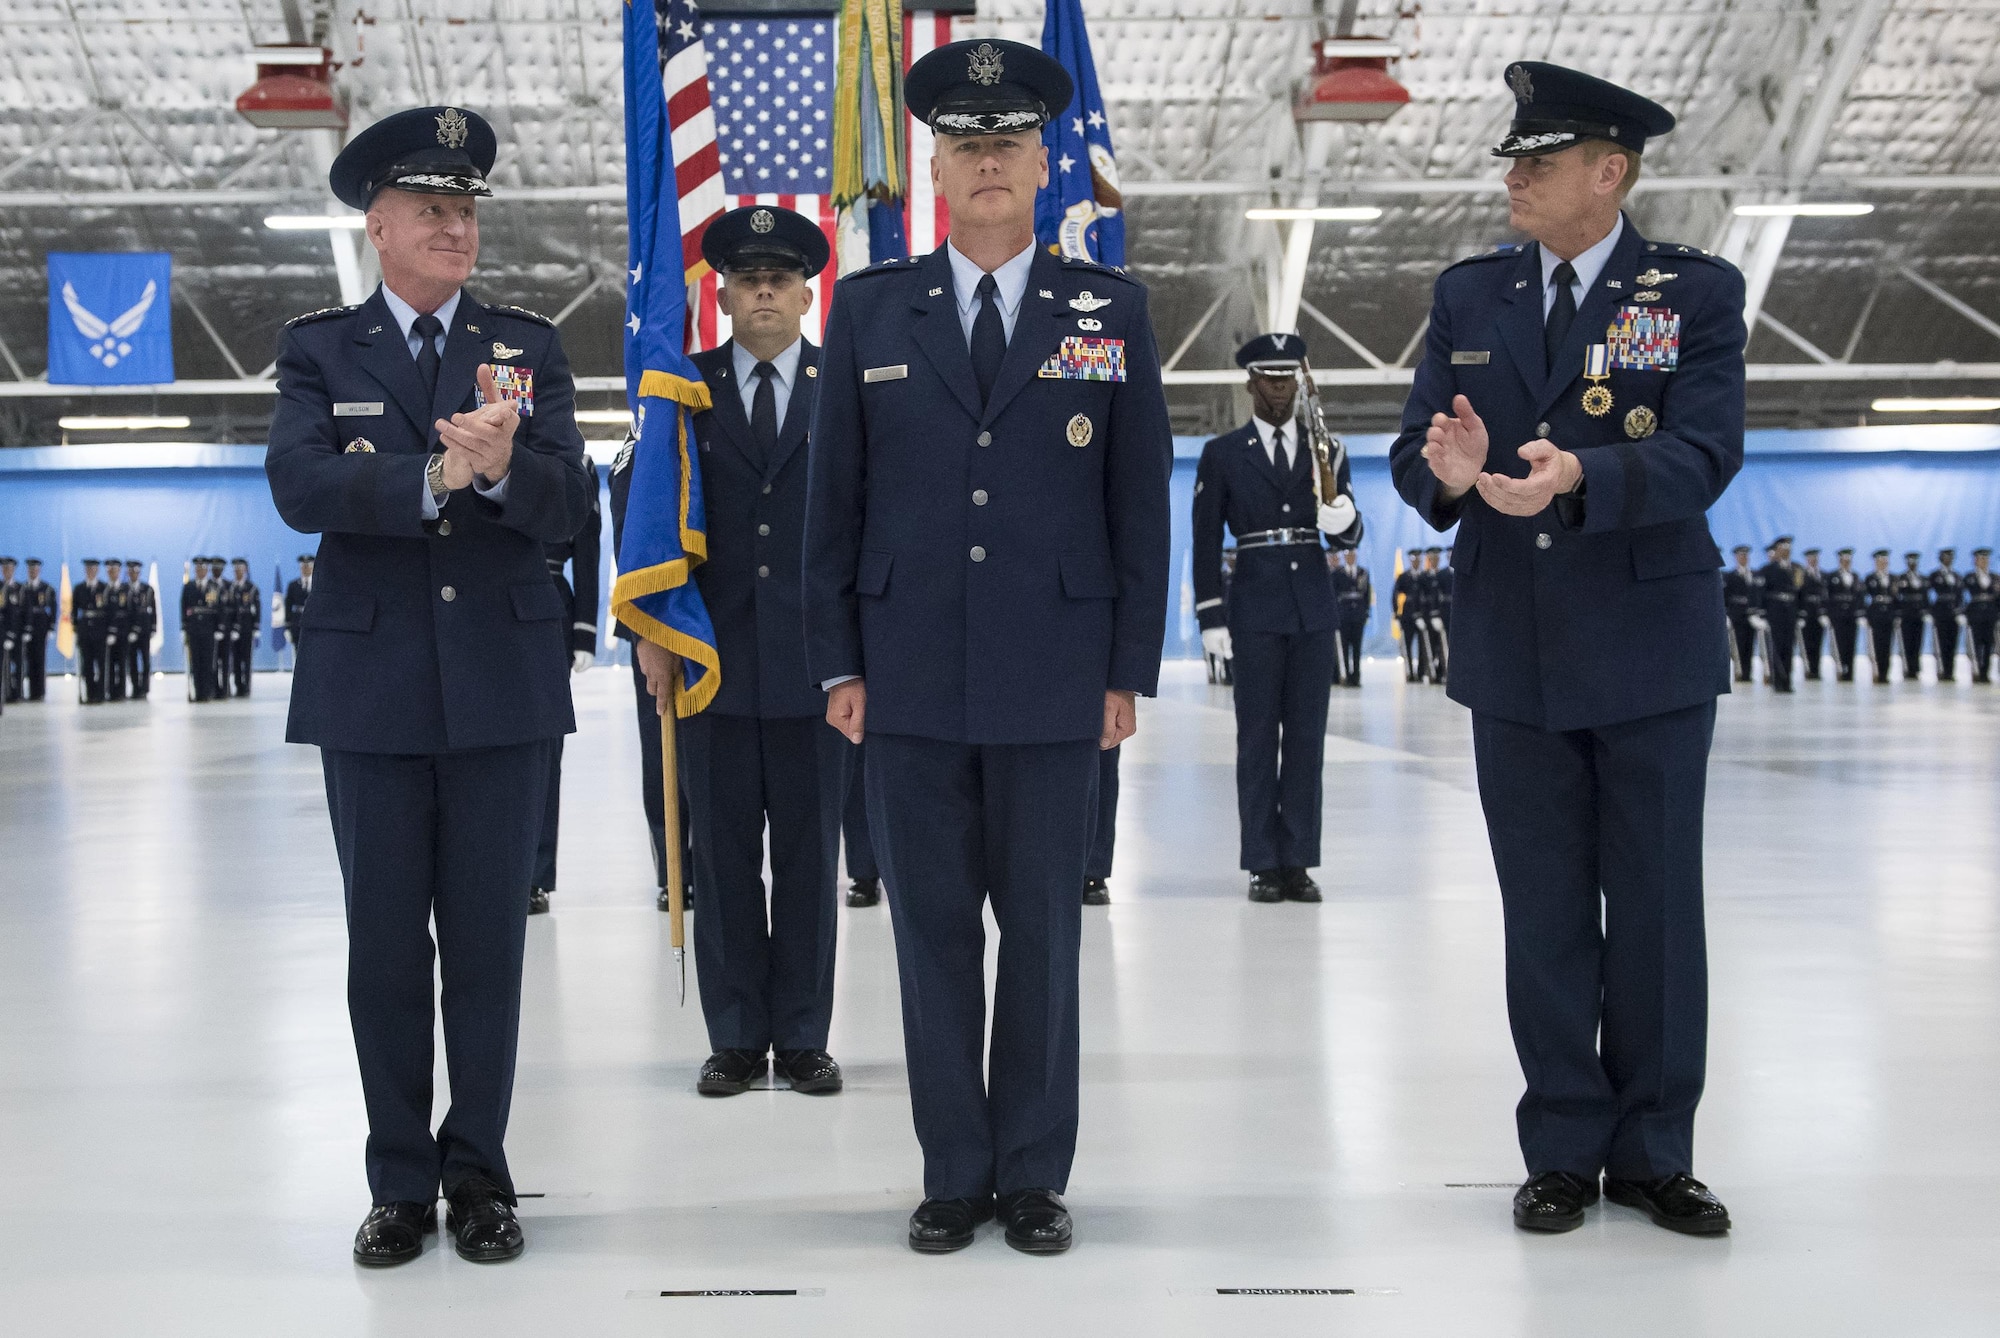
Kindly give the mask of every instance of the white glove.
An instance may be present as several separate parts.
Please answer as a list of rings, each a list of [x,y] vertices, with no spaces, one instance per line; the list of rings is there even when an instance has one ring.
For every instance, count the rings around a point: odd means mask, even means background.
[[[1764,616],[1760,614],[1753,614],[1750,619],[1751,626],[1759,631],[1764,631],[1768,630],[1769,626],[1768,622]]]
[[[1201,638],[1204,651],[1207,655],[1224,660],[1232,658],[1232,645],[1230,631],[1225,627],[1202,629]]]
[[[581,674],[590,668],[594,662],[594,656],[592,652],[581,650],[574,650],[572,656],[572,674]]]
[[[1317,515],[1317,528],[1324,533],[1337,536],[1344,533],[1352,527],[1358,514],[1351,497],[1343,495],[1336,498],[1332,503],[1320,506]]]

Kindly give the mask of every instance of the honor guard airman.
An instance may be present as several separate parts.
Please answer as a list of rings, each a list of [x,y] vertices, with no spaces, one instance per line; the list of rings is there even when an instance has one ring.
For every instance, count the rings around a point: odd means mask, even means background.
[[[1826,631],[1828,627],[1826,575],[1819,568],[1819,549],[1804,549],[1798,589],[1798,607],[1799,647],[1806,681],[1818,681],[1821,676],[1821,660]]]
[[[1751,546],[1739,544],[1732,551],[1735,565],[1724,573],[1722,581],[1723,602],[1736,683],[1752,682],[1754,656],[1760,627],[1763,622],[1760,576],[1750,565]]]
[[[230,610],[230,628],[228,642],[230,688],[233,696],[247,697],[251,692],[255,650],[263,621],[262,590],[252,581],[247,558],[238,557],[232,560],[233,575],[226,597]]]
[[[769,1067],[794,1091],[831,1095],[844,1085],[840,1068],[827,1051],[833,999],[840,835],[853,748],[825,719],[826,696],[808,672],[802,557],[808,503],[809,429],[821,380],[820,349],[802,336],[802,322],[815,297],[809,281],[827,265],[830,247],[816,223],[788,209],[758,204],[729,211],[708,224],[702,255],[722,278],[717,302],[733,324],[731,339],[692,358],[711,395],[711,407],[695,416],[709,552],[693,573],[714,628],[722,686],[706,710],[678,722],[679,762],[703,910],[694,930],[699,988],[712,1051],[696,1082],[704,1095],[727,1097],[763,1081]],[[665,649],[642,640],[634,650],[664,705],[673,669]],[[764,877],[767,840],[770,853],[768,902]]]
[[[1872,554],[1873,570],[1864,578],[1863,587],[1866,599],[1865,614],[1867,622],[1874,683],[1887,684],[1890,680],[1900,608],[1900,578],[1890,570],[1891,550],[1879,547]]]
[[[110,587],[99,575],[100,562],[96,559],[83,559],[83,578],[72,587],[71,615],[78,660],[78,701],[84,704],[102,703],[107,699],[108,685],[107,647]]]
[[[190,573],[182,588],[180,614],[188,681],[188,701],[206,702],[217,698],[216,629],[220,619],[219,593],[208,581],[208,559],[195,556],[189,563]]]
[[[1078,1125],[1080,903],[1100,751],[1133,733],[1136,697],[1156,691],[1168,600],[1171,433],[1144,287],[1125,274],[1036,245],[1033,201],[1050,168],[1039,127],[1069,104],[1074,89],[1062,66],[1033,47],[995,39],[954,42],[926,54],[908,71],[906,104],[937,136],[932,178],[951,212],[952,238],[931,255],[883,263],[841,279],[831,308],[812,433],[805,555],[809,677],[829,689],[828,719],[856,742],[867,736],[867,806],[895,930],[913,1115],[925,1162],[925,1199],[911,1218],[909,1244],[926,1253],[971,1244],[977,1224],[997,1211],[1013,1247],[1038,1254],[1067,1250],[1073,1230],[1064,1200]],[[986,1039],[982,907],[989,899],[1002,936],[989,1043]]]
[[[1448,680],[1449,664],[1447,627],[1450,598],[1449,591],[1450,571],[1443,563],[1443,548],[1436,546],[1424,549],[1424,565],[1419,586],[1423,605],[1424,626],[1433,682],[1443,686]]]
[[[1837,568],[1825,577],[1826,616],[1836,663],[1837,682],[1854,682],[1859,622],[1865,599],[1862,577],[1853,568],[1854,548],[1844,547],[1837,552]]]
[[[127,695],[127,666],[125,653],[130,634],[132,588],[121,559],[105,559],[104,652],[105,701],[123,701]]]
[[[1768,562],[1758,573],[1767,642],[1767,669],[1771,685],[1779,694],[1793,691],[1792,675],[1798,627],[1799,595],[1803,582],[1802,570],[1790,560],[1792,536],[1780,536],[1767,549]]]
[[[1899,634],[1903,658],[1903,676],[1906,681],[1917,681],[1921,674],[1923,648],[1929,612],[1929,580],[1920,570],[1922,554],[1916,550],[1904,553],[1905,570],[1896,577],[1896,605]]]
[[[595,504],[597,495],[593,492],[591,513],[572,540],[544,545],[549,575],[562,600],[573,676],[586,672],[595,661],[598,632],[596,620],[599,610],[602,517]],[[528,908],[530,915],[547,913],[556,884],[560,819],[562,738],[553,741],[546,805],[540,827]]]
[[[1955,682],[1955,669],[1961,624],[1964,620],[1964,597],[1962,576],[1954,569],[1955,551],[1949,547],[1938,551],[1938,566],[1927,577],[1930,598],[1929,615],[1932,623],[1938,682]]]
[[[1357,522],[1351,503],[1326,519],[1333,536],[1322,530],[1314,454],[1296,403],[1307,344],[1296,333],[1271,333],[1252,339],[1237,351],[1253,408],[1250,422],[1205,444],[1197,470],[1193,510],[1192,560],[1196,611],[1207,651],[1231,660],[1237,733],[1236,783],[1240,833],[1239,866],[1250,874],[1248,897],[1257,903],[1322,900],[1309,870],[1321,864],[1322,767],[1330,689],[1336,673],[1338,610],[1326,555],[1327,537],[1346,535]],[[1225,601],[1220,585],[1224,527],[1235,539],[1236,569]],[[1342,459],[1341,493],[1350,486]]]
[[[13,557],[0,557],[0,702],[18,702],[22,695],[26,615],[25,588],[16,578],[17,563]]]
[[[476,1262],[513,1258],[524,1248],[504,1141],[513,1086],[527,902],[554,741],[573,730],[568,620],[546,565],[544,544],[570,539],[588,518],[597,489],[574,419],[574,386],[558,332],[545,316],[480,301],[464,289],[479,253],[477,208],[497,149],[492,128],[476,112],[441,105],[389,114],[354,137],[331,165],[331,193],[366,216],[366,235],[380,257],[382,283],[364,303],[295,318],[282,335],[266,469],[279,515],[297,531],[318,535],[325,569],[303,611],[286,738],[319,746],[346,898],[349,1007],[369,1122],[366,1165],[373,1206],[353,1241],[358,1263],[387,1266],[417,1257],[442,1188],[457,1253]],[[442,1026],[451,1086],[449,1111],[433,1131],[433,920],[444,989]]]
[[[2000,622],[2000,579],[1991,570],[1991,548],[1983,546],[1973,550],[1973,569],[1964,577],[1965,617],[1969,634],[1968,649],[1973,683],[1990,685],[1995,643],[1996,622]]]
[[[297,559],[299,575],[287,584],[284,600],[285,627],[287,643],[296,651],[304,609],[312,588],[315,562],[313,554],[300,554]]]
[[[1531,240],[1464,261],[1442,273],[1391,468],[1400,493],[1437,530],[1458,526],[1450,697],[1470,708],[1479,788],[1505,911],[1508,1011],[1527,1085],[1516,1120],[1529,1178],[1515,1197],[1515,1223],[1526,1230],[1572,1230],[1602,1193],[1671,1230],[1708,1236],[1729,1230],[1727,1210],[1692,1173],[1694,1115],[1704,1084],[1706,1011],[1701,814],[1718,695],[1730,689],[1718,552],[1704,516],[1742,466],[1745,405],[1743,278],[1733,266],[1694,247],[1648,240],[1620,210],[1648,137],[1672,130],[1675,118],[1652,100],[1582,73],[1539,62],[1515,62],[1504,72],[1516,117],[1502,144],[1511,223]]]
[[[1339,669],[1340,680],[1345,687],[1358,688],[1361,682],[1362,659],[1367,627],[1374,603],[1374,593],[1368,569],[1358,564],[1358,548],[1347,548],[1338,552],[1332,574],[1339,619],[1341,662]]]
[[[140,560],[128,560],[126,564],[127,583],[129,587],[129,628],[124,652],[128,690],[133,699],[149,698],[152,673],[151,639],[157,629],[159,616],[157,592],[144,576]]]
[[[1396,577],[1392,589],[1394,612],[1400,634],[1402,658],[1408,683],[1423,682],[1429,677],[1429,640],[1423,630],[1423,602],[1421,588],[1422,548],[1408,550],[1406,567]]]
[[[23,625],[22,686],[23,700],[37,702],[45,700],[47,640],[59,620],[59,596],[54,587],[39,577],[43,563],[37,558],[26,558],[23,588]]]

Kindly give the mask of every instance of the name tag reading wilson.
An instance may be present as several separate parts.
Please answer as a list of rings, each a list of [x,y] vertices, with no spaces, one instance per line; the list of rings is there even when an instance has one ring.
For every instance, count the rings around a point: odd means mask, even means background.
[[[382,416],[384,409],[383,402],[336,402],[333,407],[334,417]]]

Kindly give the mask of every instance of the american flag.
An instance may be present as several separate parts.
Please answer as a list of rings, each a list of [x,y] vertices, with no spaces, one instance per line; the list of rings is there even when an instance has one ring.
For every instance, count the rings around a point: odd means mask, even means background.
[[[825,193],[831,184],[830,159],[834,22],[823,18],[765,20],[733,18],[706,22],[703,38],[712,55],[710,85],[719,134],[725,191],[742,196],[771,191]]]
[[[726,208],[715,122],[711,107],[707,60],[697,8],[693,0],[653,0],[658,21],[661,71],[673,148],[685,272],[690,284],[709,272],[700,255],[700,239],[709,221]]]

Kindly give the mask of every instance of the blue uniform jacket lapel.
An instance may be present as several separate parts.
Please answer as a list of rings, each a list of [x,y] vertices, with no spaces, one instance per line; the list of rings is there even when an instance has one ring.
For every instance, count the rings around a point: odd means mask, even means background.
[[[781,426],[775,449],[767,463],[766,480],[775,478],[806,438],[813,408],[817,379],[808,372],[817,368],[820,349],[808,340],[803,340],[784,420]]]
[[[476,384],[476,369],[482,362],[487,342],[483,320],[484,309],[467,294],[462,294],[451,328],[447,333],[429,419],[423,424],[428,439],[435,443],[436,434],[431,421],[468,409]],[[468,323],[481,325],[482,333],[475,334],[468,327]]]
[[[378,289],[354,316],[355,342],[366,350],[360,356],[361,367],[384,388],[421,438],[428,441],[431,435],[431,417],[428,402],[417,367],[404,338]]]
[[[1054,292],[1063,279],[1062,264],[1045,250],[1037,247],[1004,358],[981,422],[990,424],[1022,388],[1035,378],[1040,367],[1056,352],[1066,328],[1058,324],[1076,315],[1063,304],[1036,296],[1041,291]]]
[[[1288,482],[1286,475],[1279,471],[1271,455],[1265,448],[1261,433],[1253,419],[1238,430],[1241,436],[1240,447],[1252,473],[1281,494],[1286,491]]]
[[[1536,417],[1545,417],[1558,398],[1576,381],[1583,371],[1585,350],[1589,345],[1604,342],[1612,308],[1625,295],[1622,286],[1636,271],[1636,257],[1644,241],[1626,218],[1620,237],[1600,274],[1587,293],[1538,399]],[[1608,286],[1619,282],[1620,289]]]
[[[715,348],[697,354],[692,358],[711,391],[711,414],[713,424],[739,453],[754,472],[759,469],[753,454],[748,419],[742,406],[741,389],[735,378],[732,339]]]
[[[1538,246],[1530,245],[1523,248],[1502,289],[1503,306],[1498,322],[1504,348],[1520,374],[1526,389],[1532,394],[1538,393],[1547,380],[1540,256]]]
[[[918,346],[948,388],[975,421],[982,417],[976,378],[971,365],[967,339],[959,320],[949,259],[942,245],[919,263],[910,301],[921,317],[912,333]]]

